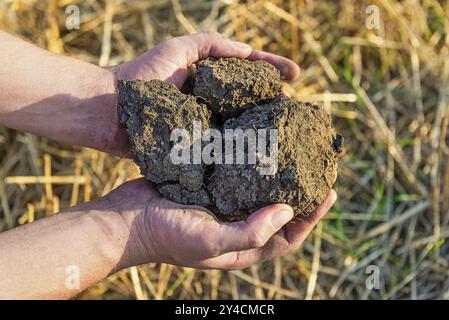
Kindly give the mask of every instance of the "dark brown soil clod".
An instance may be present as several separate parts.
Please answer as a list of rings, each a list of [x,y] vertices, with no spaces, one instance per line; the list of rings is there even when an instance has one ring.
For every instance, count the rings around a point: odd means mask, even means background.
[[[232,57],[218,59],[212,58],[208,58],[199,63],[197,71],[193,93],[197,96],[204,98],[206,100],[212,111],[225,118],[228,118],[242,113],[248,105],[260,104],[268,100],[275,98],[280,92],[282,85],[280,72],[272,65],[264,61],[257,61],[253,62]]]
[[[300,102],[284,96],[278,96],[281,84],[279,71],[264,61],[251,62],[234,58],[208,59],[199,64],[193,92],[202,99],[181,92],[173,85],[158,80],[146,81],[139,80],[119,82],[118,112],[121,123],[127,128],[131,144],[131,154],[144,176],[155,184],[160,193],[168,199],[179,203],[200,205],[213,211],[222,221],[233,221],[243,219],[256,210],[272,203],[287,203],[293,207],[297,215],[308,216],[324,200],[336,179],[338,165],[344,138],[336,133],[329,116],[321,106]],[[205,132],[208,128],[229,129],[276,129],[278,137],[277,170],[273,175],[260,175],[261,164],[186,164],[173,164],[170,158],[170,152],[175,142],[169,139],[174,128],[184,128],[192,135],[194,120],[202,122],[201,131]],[[216,122],[210,111],[227,121],[222,124]]]
[[[282,96],[265,105],[257,106],[247,111],[237,118],[228,120],[223,127],[231,129],[240,128],[244,130],[249,128],[260,129],[278,129],[278,166],[276,174],[272,175],[261,176],[257,165],[244,164],[240,165],[230,164],[216,165],[214,174],[208,187],[220,215],[224,220],[239,220],[258,209],[272,203],[282,202],[290,204],[297,214],[306,216],[315,210],[317,206],[323,202],[336,179],[339,155],[341,150],[333,147],[342,136],[337,135],[332,125],[330,117],[322,107],[307,103],[299,102]]]
[[[200,164],[173,164],[170,159],[170,154],[173,144],[170,140],[172,130],[178,128],[184,128],[192,134],[194,120],[201,121],[203,131],[207,129],[209,124],[210,112],[205,105],[197,103],[195,97],[183,94],[172,84],[156,80],[147,81],[139,80],[132,81],[119,81],[118,86],[119,93],[118,104],[119,120],[127,129],[131,144],[131,155],[145,177],[156,184],[161,193],[170,200],[187,204],[199,204],[205,206],[211,204],[207,193],[203,188],[204,167]]]

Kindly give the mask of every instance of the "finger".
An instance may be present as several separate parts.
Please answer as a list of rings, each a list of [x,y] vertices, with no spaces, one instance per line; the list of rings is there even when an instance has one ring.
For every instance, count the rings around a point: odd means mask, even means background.
[[[217,256],[229,252],[247,250],[253,248],[259,248],[264,246],[271,237],[293,218],[293,211],[290,206],[282,204],[275,204],[258,210],[254,213],[245,221],[240,221],[232,223],[224,223],[216,224],[214,230],[210,230],[215,234],[214,240],[215,244],[214,253]]]
[[[230,252],[212,259],[205,260],[204,264],[211,268],[228,269],[226,270],[240,269],[281,256],[297,248],[310,233],[323,216],[326,214],[335,201],[337,196],[334,190],[331,190],[323,203],[307,218],[301,221],[297,220],[288,224],[286,228],[289,235],[282,235],[278,233],[271,237],[270,241],[260,248],[256,248],[242,251]]]
[[[234,270],[246,268],[252,265],[260,263],[271,259],[282,254],[279,253],[286,251],[281,251],[286,245],[281,243],[287,241],[280,236],[274,234],[273,238],[278,237],[283,239],[283,241],[274,241],[270,240],[263,248],[254,248],[249,250],[229,252],[216,257],[203,260],[201,266],[199,267],[226,270]],[[270,248],[268,251],[266,247]]]
[[[233,41],[216,32],[204,32],[191,35],[188,35],[176,38],[189,48],[188,54],[184,62],[186,66],[197,62],[210,56],[215,57],[231,57],[246,58],[251,54],[252,50],[249,45],[238,41]]]
[[[261,51],[253,50],[251,54],[246,58],[249,60],[263,60],[275,66],[287,80],[294,80],[298,78],[300,71],[300,69],[298,65],[290,59],[277,55]]]
[[[307,217],[303,219],[297,219],[291,222],[286,229],[286,237],[292,248],[295,249],[302,243],[313,229],[332,206],[335,202],[337,198],[337,194],[334,190],[330,190],[329,194],[321,205],[317,207],[315,211]]]

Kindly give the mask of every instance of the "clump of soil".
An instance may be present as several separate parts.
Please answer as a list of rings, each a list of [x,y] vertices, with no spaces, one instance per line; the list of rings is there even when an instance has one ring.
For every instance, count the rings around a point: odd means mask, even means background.
[[[306,216],[313,212],[319,204],[323,202],[336,179],[337,175],[338,161],[341,150],[342,137],[336,133],[329,116],[322,107],[312,104],[299,102],[289,98],[281,96],[266,105],[256,106],[245,112],[237,118],[226,121],[224,125],[224,129],[278,129],[278,162],[277,172],[272,175],[260,175],[260,166],[247,164],[224,164],[215,166],[215,170],[208,187],[221,218],[229,221],[242,219],[254,211],[271,203],[281,202],[290,204],[297,214]]]
[[[161,194],[168,199],[179,203],[200,205],[214,212],[220,220],[233,221],[246,218],[249,214],[260,208],[273,203],[287,203],[293,207],[297,215],[307,216],[323,201],[336,179],[343,138],[335,132],[330,116],[320,106],[300,102],[284,96],[279,96],[280,84],[280,73],[272,66],[264,62],[251,62],[234,58],[207,59],[199,65],[193,92],[196,96],[182,93],[173,85],[158,80],[146,81],[139,80],[118,82],[118,110],[121,123],[127,128],[131,143],[131,154],[146,178],[154,183]],[[270,156],[277,155],[276,170],[272,174],[262,175],[261,171],[267,166],[257,149],[257,163],[248,164],[248,154],[243,164],[226,164],[222,163],[208,164],[173,164],[170,153],[175,142],[170,139],[174,129],[185,128],[192,137],[194,121],[201,121],[201,133],[215,127],[223,133],[231,129],[252,130],[265,129],[270,133],[277,132],[277,148],[264,150]],[[236,143],[232,145],[231,150],[227,150],[222,142],[223,152],[235,152]],[[187,147],[192,148],[193,140]],[[244,144],[247,152],[249,144]]]
[[[221,116],[227,118],[241,114],[249,105],[260,104],[276,97],[280,92],[282,85],[280,72],[272,65],[264,61],[249,61],[231,57],[229,58],[208,58],[199,63],[195,80],[193,91],[194,95],[204,98],[207,102],[212,111]]]
[[[126,127],[131,144],[131,155],[145,177],[156,184],[159,192],[167,198],[174,201],[187,204],[196,204],[204,206],[210,205],[210,199],[208,193],[203,187],[205,168],[200,164],[174,164],[169,157],[174,142],[170,141],[171,133],[178,128],[184,128],[192,135],[194,121],[201,121],[202,131],[207,130],[209,125],[210,112],[205,105],[197,102],[195,97],[183,94],[172,84],[157,80],[146,81],[140,80],[132,81],[119,81],[118,86],[119,93],[118,102],[118,110],[120,122]]]

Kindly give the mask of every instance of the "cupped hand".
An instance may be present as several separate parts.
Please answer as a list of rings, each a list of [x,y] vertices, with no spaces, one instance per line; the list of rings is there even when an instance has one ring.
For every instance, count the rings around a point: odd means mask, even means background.
[[[336,193],[331,189],[326,199],[316,210],[313,214],[303,219],[293,218],[293,212],[290,206],[283,204],[274,204],[261,209],[255,212],[243,221],[228,223],[221,222],[217,220],[202,207],[180,205],[162,198],[144,178],[126,183],[109,194],[106,198],[109,203],[121,203],[120,214],[129,232],[129,240],[118,268],[124,268],[135,265],[151,262],[162,262],[177,265],[205,269],[209,268],[230,270],[242,268],[280,256],[297,249],[314,227],[327,212],[336,200]]]

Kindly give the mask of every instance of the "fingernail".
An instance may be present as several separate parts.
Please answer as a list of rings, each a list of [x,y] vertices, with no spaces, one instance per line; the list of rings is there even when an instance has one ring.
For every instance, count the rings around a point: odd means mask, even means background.
[[[272,217],[272,225],[277,229],[281,228],[283,225],[290,221],[293,217],[293,213],[291,210],[283,209],[274,214]]]
[[[233,45],[237,48],[241,50],[243,50],[247,51],[252,50],[250,45],[247,44],[242,42],[237,41],[233,41]]]

